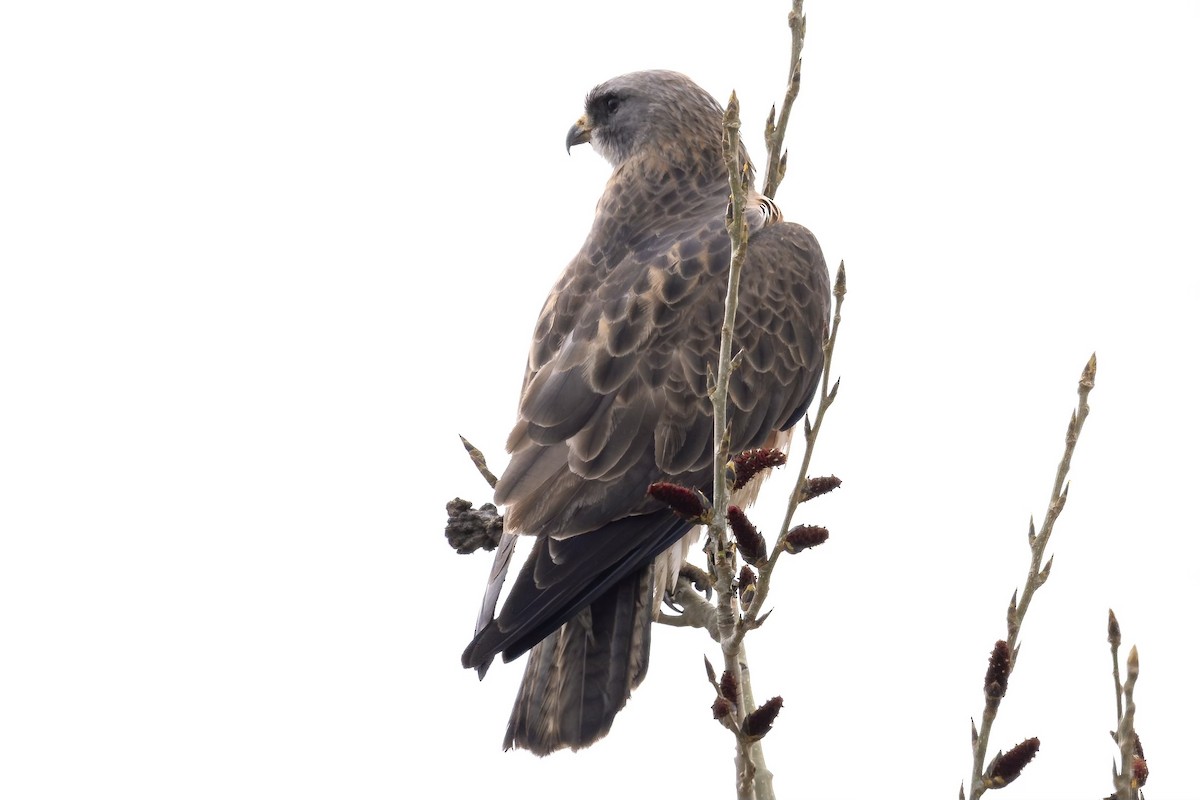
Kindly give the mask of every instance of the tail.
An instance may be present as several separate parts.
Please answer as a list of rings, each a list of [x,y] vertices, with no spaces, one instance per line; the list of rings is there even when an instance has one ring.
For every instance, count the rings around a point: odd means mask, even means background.
[[[624,577],[531,650],[506,734],[504,748],[521,747],[542,756],[566,747],[576,750],[589,746],[608,733],[614,718],[647,673],[654,601],[653,568],[649,565]]]

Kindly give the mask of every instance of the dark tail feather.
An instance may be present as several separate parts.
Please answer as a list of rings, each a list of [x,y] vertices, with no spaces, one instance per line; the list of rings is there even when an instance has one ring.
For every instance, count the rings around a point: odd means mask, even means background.
[[[506,577],[511,559],[516,547],[518,536],[505,532],[502,537],[496,553],[478,618],[475,632],[476,636],[494,620],[494,614],[500,592]],[[482,661],[476,668],[480,679],[484,677],[490,665],[493,654],[489,654],[486,660]]]
[[[648,668],[653,602],[653,569],[647,566],[628,575],[531,650],[505,738],[504,748],[520,747],[542,756],[569,746],[573,751],[590,745],[608,733],[615,716],[644,677]]]

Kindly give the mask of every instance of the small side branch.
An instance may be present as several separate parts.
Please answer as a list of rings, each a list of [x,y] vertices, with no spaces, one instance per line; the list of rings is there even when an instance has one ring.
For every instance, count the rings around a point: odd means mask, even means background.
[[[1108,800],[1143,800],[1141,789],[1148,779],[1149,769],[1140,738],[1134,726],[1135,705],[1133,699],[1133,692],[1140,668],[1136,645],[1131,648],[1126,663],[1126,682],[1122,685],[1120,673],[1118,652],[1121,642],[1120,628],[1114,613],[1109,609],[1108,635],[1112,656],[1118,721],[1117,729],[1111,733],[1118,746],[1120,761],[1119,772],[1115,761],[1113,767],[1113,778],[1116,791]]]
[[[1055,523],[1065,506],[1068,490],[1066,479],[1074,451],[1089,410],[1088,397],[1095,384],[1096,358],[1094,353],[1085,366],[1078,385],[1078,406],[1072,413],[1066,436],[1064,452],[1059,464],[1051,496],[1041,529],[1035,532],[1032,518],[1029,525],[1028,540],[1031,551],[1030,567],[1020,597],[1014,592],[1007,614],[1008,639],[998,642],[993,653],[993,661],[997,658],[996,652],[1004,651],[1003,687],[1015,665],[1019,652],[1019,636],[1021,627],[1034,593],[1048,580],[1053,558],[1043,563],[1046,548]],[[985,707],[978,730],[972,732],[973,757],[970,798],[976,800],[989,788],[999,788],[1003,783],[996,783],[994,769],[984,767],[990,734],[1004,691],[995,689],[999,673],[991,663],[985,683]]]
[[[784,540],[791,526],[797,507],[811,497],[813,493],[808,473],[818,436],[826,413],[835,400],[840,384],[840,379],[831,383],[834,348],[842,318],[842,306],[848,289],[844,261],[839,263],[834,285],[834,313],[829,336],[823,346],[824,363],[821,385],[821,397],[815,417],[811,422],[807,414],[804,421],[805,449],[797,480],[789,499],[776,545],[776,552],[773,556],[773,560],[777,559]]]
[[[486,460],[482,452],[460,434],[459,436],[460,440],[473,462],[477,469],[490,487],[494,489],[497,483],[498,479],[489,469],[487,465]]]
[[[773,106],[767,121],[764,134],[768,153],[766,172],[762,194],[773,199],[786,173],[787,157],[784,141],[792,107],[798,94],[800,84],[801,58],[806,32],[806,18],[803,11],[803,0],[793,0],[792,9],[789,13],[788,20],[791,33],[791,49],[788,73],[788,83],[776,122],[775,108]]]
[[[1121,642],[1121,633],[1118,621],[1113,611],[1109,608],[1108,633],[1108,641],[1110,645],[1112,664],[1112,674],[1114,679],[1117,722],[1119,726],[1123,717],[1122,689],[1119,665],[1119,650]]]
[[[1135,705],[1133,697],[1134,686],[1139,675],[1139,662],[1137,649],[1135,645],[1130,649],[1126,666],[1126,680],[1123,688],[1124,708],[1117,731],[1117,741],[1121,758],[1121,770],[1115,781],[1117,800],[1138,800],[1140,795],[1139,788],[1144,781],[1144,776],[1139,780],[1138,769],[1135,763],[1140,757],[1137,737],[1134,726]],[[1141,765],[1144,770],[1145,760],[1141,758]]]

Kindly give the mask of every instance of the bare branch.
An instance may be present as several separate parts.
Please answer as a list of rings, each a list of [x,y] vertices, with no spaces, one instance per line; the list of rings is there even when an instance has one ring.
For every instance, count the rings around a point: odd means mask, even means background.
[[[713,406],[714,444],[712,517],[708,530],[709,539],[706,548],[716,574],[716,612],[718,629],[726,671],[740,677],[736,643],[730,646],[737,631],[736,598],[734,591],[734,560],[726,528],[728,486],[726,468],[729,458],[727,411],[728,390],[731,373],[732,341],[737,308],[739,282],[747,248],[748,228],[744,213],[750,182],[747,167],[740,159],[740,111],[737,95],[732,93],[726,110],[723,125],[723,149],[730,187],[730,200],[725,224],[731,241],[731,256],[718,366],[710,397]],[[738,800],[755,800],[748,739],[739,735],[735,760]],[[740,723],[749,711],[745,706],[743,694],[739,690],[736,702],[736,719]]]
[[[1119,649],[1121,641],[1121,634],[1119,624],[1112,609],[1109,609],[1108,632],[1108,640],[1110,644],[1112,663],[1112,671],[1115,687],[1115,694],[1118,727],[1123,716],[1122,690],[1119,665]]]
[[[1095,384],[1096,370],[1096,358],[1094,353],[1086,364],[1079,381],[1077,409],[1073,410],[1067,432],[1064,452],[1058,467],[1051,496],[1041,528],[1035,535],[1031,523],[1029,541],[1031,552],[1031,560],[1025,583],[1018,601],[1016,592],[1007,612],[1008,634],[1006,644],[1010,654],[1009,673],[1014,669],[1019,649],[1018,639],[1022,624],[1034,593],[1048,580],[1050,563],[1043,565],[1043,558],[1054,524],[1065,506],[1067,493],[1066,478],[1077,441],[1089,411],[1087,399]],[[987,696],[977,738],[973,737],[973,760],[970,798],[976,800],[989,788],[998,788],[988,784],[984,763],[991,729],[997,715],[1001,697]]]
[[[1117,800],[1137,800],[1139,784],[1135,772],[1135,762],[1137,746],[1137,738],[1134,727],[1135,704],[1133,698],[1133,691],[1139,672],[1139,662],[1137,649],[1135,645],[1130,650],[1125,671],[1127,676],[1123,689],[1125,708],[1117,730],[1117,741],[1121,756],[1121,769],[1116,781]]]
[[[495,488],[497,481],[496,476],[489,470],[482,452],[467,440],[460,433],[459,438],[471,458],[477,469],[487,482],[491,488]]]
[[[768,156],[762,194],[773,199],[786,172],[786,152],[783,148],[785,135],[792,107],[798,94],[800,84],[801,58],[806,32],[806,18],[803,12],[803,0],[793,0],[792,9],[789,13],[788,20],[792,38],[788,74],[788,83],[778,116],[777,124],[774,106],[768,118],[764,135],[766,141]]]

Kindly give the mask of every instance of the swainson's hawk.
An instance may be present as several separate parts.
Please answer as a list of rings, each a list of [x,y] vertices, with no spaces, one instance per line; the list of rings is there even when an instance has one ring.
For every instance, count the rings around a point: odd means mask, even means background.
[[[649,483],[665,480],[698,488],[711,497],[713,423],[705,376],[716,368],[730,256],[725,220],[730,191],[721,147],[723,109],[710,95],[680,73],[647,70],[618,77],[597,86],[585,100],[585,113],[569,130],[567,147],[589,141],[614,167],[589,235],[550,293],[535,328],[515,427],[506,444],[513,457],[496,486],[495,501],[506,506],[505,531],[475,637],[463,654],[463,665],[483,672],[497,653],[508,661],[532,649],[503,744],[542,753],[588,746],[603,736],[648,668],[651,621],[664,591],[672,588],[686,547],[696,538],[691,526],[646,494]],[[800,225],[779,221],[773,204],[753,193],[747,206],[752,231],[741,281],[734,349],[744,356],[730,383],[731,452],[783,443],[814,395],[823,364],[822,343],[828,327],[830,279],[814,235]],[[535,536],[534,546],[497,619],[492,616],[516,535]]]

